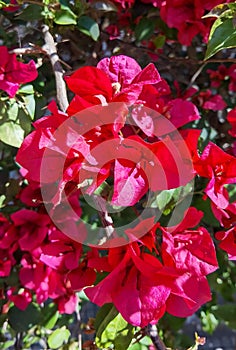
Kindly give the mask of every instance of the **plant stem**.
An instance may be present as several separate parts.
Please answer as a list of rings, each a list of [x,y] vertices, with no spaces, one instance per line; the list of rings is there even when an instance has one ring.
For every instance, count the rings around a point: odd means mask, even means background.
[[[57,100],[60,108],[64,113],[69,105],[67,95],[65,80],[64,82],[63,76],[64,72],[60,62],[60,59],[57,53],[56,45],[47,25],[43,25],[42,28],[42,32],[44,36],[45,44],[45,49],[50,59],[52,67],[54,72],[56,82]]]
[[[157,327],[154,325],[149,324],[146,328],[146,332],[147,334],[151,339],[156,350],[166,350],[166,346],[165,345],[160,338],[158,332]]]

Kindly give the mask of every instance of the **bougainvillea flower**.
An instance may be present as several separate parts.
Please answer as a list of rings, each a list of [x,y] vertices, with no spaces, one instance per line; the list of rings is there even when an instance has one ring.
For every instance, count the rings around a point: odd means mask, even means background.
[[[48,243],[42,245],[41,250],[42,248],[42,253],[40,257],[40,261],[44,262],[48,266],[59,271],[67,271],[72,270],[78,267],[79,258],[80,258],[82,246],[75,241],[73,241],[54,227],[53,227],[48,235]]]
[[[236,108],[233,109],[228,113],[227,118],[228,121],[231,125],[231,129],[229,130],[229,134],[233,136],[234,137],[236,137]]]
[[[210,80],[211,84],[212,87],[217,88],[220,86],[225,79],[228,74],[228,70],[226,66],[222,64],[218,66],[216,70],[209,69],[206,71],[209,75]]]
[[[69,77],[65,77],[68,87],[79,97],[75,97],[73,101],[73,109],[69,105],[68,112],[71,113],[76,109],[75,101],[80,102],[85,107],[90,105],[99,104],[105,105],[110,102],[125,102],[129,104],[133,104],[137,101],[144,85],[157,84],[161,79],[159,74],[154,65],[150,64],[142,70],[141,68],[135,60],[129,57],[122,55],[121,55],[103,59],[98,63],[97,67],[83,67],[79,69]],[[81,106],[78,104],[77,111],[81,111]]]
[[[19,245],[21,249],[26,251],[30,251],[38,247],[42,243],[48,232],[48,226],[50,222],[50,217],[47,215],[41,214],[31,210],[23,209],[16,212],[11,215],[11,220],[12,220],[17,231]]]
[[[106,303],[113,302],[117,309],[128,322],[134,325],[144,327],[150,322],[155,323],[162,317],[165,311],[165,302],[168,297],[170,292],[170,288],[163,286],[160,280],[159,284],[153,284],[151,280],[140,274],[137,268],[133,265],[128,252],[127,252],[119,263],[107,277],[100,282],[97,286],[86,288],[85,292],[92,302],[93,302],[100,306]],[[109,254],[111,259],[111,255],[116,254],[116,250],[110,250]],[[130,303],[127,297],[127,293],[132,299],[132,303]],[[155,258],[157,266],[161,267],[161,264]]]
[[[184,185],[196,175],[191,170],[191,155],[179,140],[172,142],[171,137],[152,143],[143,141],[144,137],[134,136],[134,129],[129,137],[126,136],[129,126],[125,124],[128,113],[126,102],[143,102],[149,86],[155,90],[157,98],[161,98],[161,105],[165,100],[164,96],[171,94],[167,84],[162,79],[152,63],[142,70],[134,59],[122,55],[104,59],[100,61],[97,68],[91,67],[82,67],[66,79],[68,85],[76,95],[73,101],[73,111],[77,100],[79,110],[89,106],[81,102],[86,100],[89,105],[100,104],[103,108],[97,107],[97,113],[83,111],[82,115],[78,115],[79,123],[73,123],[73,119],[58,111],[54,105],[49,105],[52,115],[41,119],[34,123],[36,130],[26,137],[16,157],[17,162],[23,167],[22,173],[30,182],[43,184],[58,183],[50,187],[58,192],[46,198],[56,206],[63,200],[62,193],[69,183],[78,184],[89,178],[90,184],[85,193],[90,195],[110,176],[114,176],[114,191],[112,199],[113,204],[120,205],[134,205],[150,189],[154,191],[178,187]],[[179,127],[194,120],[199,119],[199,114],[195,106],[191,102],[178,99],[168,101],[165,111],[166,115],[160,120],[156,120],[136,108],[132,113],[135,128],[150,137],[175,131]],[[122,109],[110,110],[115,103],[105,105],[109,102],[121,101]],[[42,157],[47,158],[47,163],[42,172]],[[171,130],[164,125],[166,119],[170,119]],[[122,200],[121,188],[129,200]],[[63,129],[63,122],[70,122],[67,127]],[[148,126],[149,121],[153,123],[153,127]],[[126,144],[132,141],[136,146]],[[128,187],[130,196],[126,194]],[[88,131],[83,133],[87,126]],[[47,191],[53,191],[45,187]],[[104,147],[106,141],[108,146]],[[127,160],[127,151],[129,155]]]
[[[203,213],[194,208],[191,207],[187,212],[182,222],[175,228],[162,228],[163,239],[162,248],[162,258],[165,265],[169,266],[173,266],[179,269],[191,272],[191,274],[199,277],[204,276],[213,272],[218,268],[218,263],[216,257],[214,245],[211,237],[208,231],[203,226],[196,229],[190,229],[197,225],[203,216]]]
[[[142,106],[138,105],[133,108],[131,113],[132,117],[135,122],[144,133],[148,136],[159,136],[170,133],[174,131],[184,125],[200,118],[199,112],[193,103],[191,102],[180,99],[174,99],[164,103],[164,106],[160,106],[159,93],[155,90],[153,86],[149,86],[145,88],[140,97],[145,100],[140,101],[146,106],[154,109],[154,111],[150,109],[146,108],[142,108]],[[144,101],[148,101],[147,92],[149,97],[157,95],[157,97],[154,101],[147,103]],[[153,112],[155,111],[159,113]]]
[[[6,277],[10,275],[11,269],[13,265],[12,259],[11,259],[9,254],[7,250],[4,250],[0,249],[0,277]]]
[[[79,267],[70,271],[67,276],[68,280],[70,281],[71,287],[73,291],[79,291],[86,287],[93,285],[96,279],[96,272],[91,268],[87,266],[87,262],[85,259],[84,261],[80,263]]]
[[[143,327],[150,323],[156,323],[163,315],[166,311],[176,316],[183,317],[189,316],[193,313],[204,303],[211,299],[210,289],[204,274],[207,270],[202,270],[202,274],[189,274],[187,266],[162,264],[157,258],[147,253],[142,252],[137,243],[133,243],[127,247],[109,249],[108,257],[97,258],[89,260],[89,266],[94,268],[99,271],[109,271],[110,273],[100,282],[96,286],[86,288],[85,292],[91,301],[101,306],[104,304],[113,302],[117,309],[128,322],[134,325]],[[127,294],[131,297],[132,303],[127,299]],[[186,226],[190,219],[185,219]],[[199,215],[194,212],[194,216],[198,216],[199,221]],[[192,221],[197,222],[197,218]],[[198,241],[196,237],[196,247]]]
[[[224,228],[228,228],[236,224],[236,202],[230,203],[229,203],[227,207],[223,209],[218,207],[213,203],[215,202],[211,202],[211,207],[212,211],[216,218]]]
[[[226,199],[224,184],[236,183],[236,158],[228,154],[213,143],[211,141],[206,147],[201,155],[200,160],[195,163],[195,169],[200,176],[205,177],[210,179],[206,188],[205,192],[208,196],[218,207],[223,209],[227,207],[229,203],[227,197]]]
[[[19,274],[19,279],[22,285],[30,290],[35,292],[37,301],[39,304],[43,302],[48,299],[49,295],[49,281],[50,273],[51,269],[41,262],[33,254],[32,256],[28,253],[29,254],[24,254],[21,260],[21,268]],[[39,255],[40,257],[40,252]]]
[[[49,285],[48,292],[49,298],[52,298],[57,305],[58,307],[58,311],[61,313],[66,313],[70,314],[74,312],[76,308],[78,301],[77,297],[73,291],[70,287],[66,278],[64,274],[61,274],[54,270],[51,270],[49,274]]]
[[[220,241],[219,246],[221,249],[227,252],[230,261],[231,260],[236,260],[236,228],[235,226],[225,232],[224,231],[220,231],[215,234],[216,239]]]
[[[230,78],[229,91],[236,92],[236,64],[233,64],[229,67],[228,74]]]
[[[68,314],[72,314],[75,311],[78,304],[78,297],[72,292],[74,291],[66,291],[63,295],[55,299],[54,300],[54,301],[57,305],[59,313],[64,314],[64,313]]]
[[[216,95],[212,95],[210,91],[206,91],[204,92],[200,92],[198,95],[198,99],[199,101],[202,100],[201,102],[202,104],[202,108],[215,111],[222,110],[227,106],[221,95],[217,94]]]
[[[8,299],[14,303],[16,307],[17,307],[21,310],[25,310],[32,300],[32,295],[29,290],[25,289],[18,291],[16,291],[14,287],[12,288],[11,288],[7,291],[7,295]]]
[[[32,59],[27,65],[17,60],[15,54],[10,54],[6,46],[0,46],[0,89],[5,91],[10,97],[14,97],[20,86],[20,84],[26,83],[32,81],[37,78],[38,73],[35,64]]]
[[[104,72],[99,69],[95,67],[86,66],[79,69],[69,77],[66,76],[65,79],[70,90],[81,97],[85,97],[91,95],[96,97],[100,95],[105,97],[106,102],[110,100],[112,96],[112,88],[110,80],[108,76]]]
[[[55,131],[68,117],[68,115],[58,110],[55,101],[53,101],[48,105],[48,109],[51,113],[50,115],[42,118],[38,120],[33,124],[36,130],[29,134],[24,140],[18,152],[16,157],[16,161],[22,166],[21,171],[24,171],[24,177],[31,181],[38,183],[40,183],[40,169],[44,152],[46,147],[51,143],[52,136]],[[48,165],[48,167],[51,163],[51,166],[47,173],[48,183],[52,177],[54,179],[58,177],[58,168],[57,164],[58,160],[58,155],[52,152],[52,156]]]
[[[180,278],[183,292],[181,296],[175,293],[171,293],[167,301],[166,306],[166,311],[172,315],[176,317],[187,317],[191,315],[197,311],[200,307],[211,300],[211,294],[210,287],[207,280],[205,276],[198,277],[194,276],[190,276],[183,281],[182,275]]]

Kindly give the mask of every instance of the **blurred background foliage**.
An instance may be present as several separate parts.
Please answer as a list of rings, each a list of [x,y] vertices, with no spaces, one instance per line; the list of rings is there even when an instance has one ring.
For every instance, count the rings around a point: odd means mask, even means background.
[[[129,7],[128,1],[108,1],[28,0],[10,1],[0,1],[0,45],[4,45],[26,62],[32,59],[36,62],[39,75],[36,80],[21,87],[15,98],[9,99],[4,93],[0,94],[0,209],[7,216],[22,206],[17,196],[22,184],[22,179],[18,172],[18,168],[14,161],[15,154],[23,139],[32,129],[32,122],[43,116],[46,112],[45,107],[52,99],[56,99],[56,86],[53,72],[42,32],[42,24],[48,25],[55,42],[65,75],[84,65],[95,65],[102,57],[120,54],[132,56],[143,66],[153,61],[161,75],[170,85],[174,96],[182,95],[193,86],[196,90],[192,99],[204,117],[195,123],[194,127],[202,129],[201,140],[202,150],[210,139],[226,150],[231,149],[234,139],[228,132],[230,126],[226,119],[227,111],[235,106],[235,91],[229,90],[229,85],[236,82],[236,73],[220,75],[219,70],[222,65],[228,69],[236,62],[235,46],[236,42],[235,16],[236,10],[236,3],[219,6],[206,15],[212,17],[215,21],[210,33],[210,40],[208,45],[198,36],[194,37],[190,46],[179,43],[177,29],[168,27],[161,18],[158,8],[149,3],[137,1]],[[89,302],[82,292],[78,295],[80,300],[77,312],[71,315],[59,314],[55,305],[49,301],[41,307],[34,301],[22,312],[13,303],[7,304],[5,299],[0,300],[2,311],[1,316],[0,349],[53,349],[74,350],[79,348],[82,336],[84,349],[148,350],[152,344],[142,331],[127,324],[112,306],[108,304],[101,308],[95,317],[95,309],[91,306],[91,318],[86,314]],[[223,324],[234,330],[236,326],[236,305],[235,301],[236,281],[236,267],[234,262],[229,262],[225,253],[218,251],[220,269],[209,276],[213,299],[198,312],[194,326],[199,333],[203,332],[211,334]],[[166,345],[174,349],[185,349],[194,343],[194,334],[187,331],[186,320],[165,315],[158,324],[161,335]],[[193,203],[195,207],[204,211],[204,224],[212,234],[219,229],[219,224],[212,214],[208,199],[204,202],[196,195]],[[223,108],[204,109],[203,103],[206,90],[212,95],[219,94],[225,103]],[[17,264],[8,277],[0,278],[0,288],[19,285]],[[158,209],[171,209],[173,194],[156,199]],[[218,72],[217,86],[211,83],[214,79],[209,70]],[[236,195],[235,186],[229,186],[231,199],[235,201]],[[96,346],[93,340],[96,336]],[[197,183],[195,187],[197,193]]]

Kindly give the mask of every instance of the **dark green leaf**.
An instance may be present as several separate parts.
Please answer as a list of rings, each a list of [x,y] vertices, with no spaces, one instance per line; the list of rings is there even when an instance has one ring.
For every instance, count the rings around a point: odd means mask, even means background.
[[[48,329],[52,329],[55,325],[57,321],[59,316],[59,312],[57,311],[57,307],[54,303],[50,303],[42,309],[42,323],[41,321],[42,326]]]
[[[147,18],[142,18],[137,25],[135,29],[135,36],[137,41],[140,41],[149,39],[153,33],[155,28],[155,23],[151,20]]]
[[[43,18],[42,11],[42,7],[38,5],[34,4],[30,4],[23,10],[17,18],[18,19],[26,21],[30,21],[39,20]]]
[[[87,16],[81,16],[77,22],[79,30],[83,33],[89,36],[95,41],[99,38],[100,32],[98,24],[91,18]]]
[[[22,332],[26,331],[32,327],[32,326],[37,324],[39,323],[41,318],[41,314],[39,308],[40,307],[33,304],[31,304],[23,311],[19,309],[15,306],[11,307],[9,311],[8,310],[9,323],[12,328],[17,332]]]
[[[194,197],[194,200],[192,204],[195,208],[204,212],[204,216],[202,220],[203,222],[211,227],[211,226],[216,227],[220,227],[220,224],[213,214],[211,208],[210,201],[208,198],[205,200],[201,199],[203,198],[199,196],[198,197]]]
[[[106,304],[100,308],[96,316],[95,322],[94,324],[95,328],[97,331],[97,336],[100,337],[103,332],[106,328],[109,323],[118,315],[118,311],[116,309],[113,304]]]
[[[121,332],[122,333],[117,334],[116,338],[114,340],[114,346],[116,350],[124,350],[128,349],[129,346],[133,338],[134,334],[134,327],[131,325],[127,324],[126,329]]]
[[[232,328],[236,329],[236,317],[235,319],[236,311],[236,304],[232,303],[227,303],[229,304],[217,305],[216,305],[211,308],[211,312],[219,319],[220,319],[225,322]]]

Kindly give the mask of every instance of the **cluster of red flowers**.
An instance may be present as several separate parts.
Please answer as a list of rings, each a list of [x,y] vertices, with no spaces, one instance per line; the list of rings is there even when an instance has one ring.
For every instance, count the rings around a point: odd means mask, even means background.
[[[161,2],[160,11],[160,15],[164,22],[171,28],[176,28],[178,31],[178,40],[181,44],[186,45],[190,45],[194,37],[199,33],[206,41],[212,24],[212,19],[207,19],[203,20],[202,18],[206,12],[208,12],[213,8],[223,2],[220,0],[210,0],[206,1],[202,0],[167,0]],[[233,1],[230,0],[228,1],[224,1],[225,3]]]
[[[211,69],[208,69],[207,72],[209,76],[211,82],[211,86],[215,88],[218,88],[227,81],[229,83],[228,88],[229,92],[233,92],[232,93],[236,92],[236,64],[233,64],[228,67],[224,66],[226,65],[221,64],[215,70]]]
[[[142,0],[143,3],[148,3],[160,9],[160,18],[166,23],[168,27],[177,29],[178,34],[177,36],[178,40],[181,44],[189,46],[196,35],[200,34],[206,42],[213,22],[212,18],[202,18],[204,15],[216,6],[223,2],[220,0],[210,0],[206,1],[200,0]],[[131,20],[131,16],[129,9],[133,7],[136,2],[133,0],[112,0],[118,9],[118,18],[119,16],[118,26],[113,24],[108,27],[108,32],[114,37],[118,37],[122,28],[122,23],[128,27],[129,27],[129,20]],[[233,2],[233,0],[227,0],[223,3],[228,3]]]
[[[200,156],[198,152],[198,141],[201,131],[185,125],[200,118],[199,112],[193,103],[183,98],[173,99],[167,82],[161,78],[154,65],[150,64],[142,70],[134,59],[124,56],[117,56],[101,60],[97,67],[82,67],[66,79],[69,89],[75,93],[66,113],[59,112],[53,101],[48,107],[51,114],[34,122],[35,130],[27,136],[18,152],[16,160],[22,166],[21,173],[28,183],[19,196],[21,201],[32,208],[21,210],[11,215],[10,221],[1,216],[0,276],[8,276],[15,268],[19,269],[19,284],[7,289],[5,296],[22,309],[26,307],[34,293],[39,304],[51,297],[57,304],[60,312],[73,312],[76,300],[74,292],[84,288],[89,299],[99,305],[112,302],[127,321],[133,325],[143,327],[150,323],[156,323],[166,312],[182,318],[192,314],[203,304],[210,300],[211,295],[206,276],[218,268],[214,244],[210,233],[199,224],[204,214],[192,206],[185,211],[182,222],[176,226],[166,227],[160,224],[153,215],[141,219],[135,226],[125,227],[123,236],[117,236],[114,226],[109,246],[89,244],[87,227],[80,218],[86,209],[80,201],[83,189],[86,195],[96,197],[97,189],[107,180],[111,189],[102,198],[114,206],[134,207],[148,193],[183,186],[196,177],[208,178],[204,193],[211,201],[213,213],[227,231],[216,235],[221,241],[220,246],[230,254],[230,258],[236,258],[235,229],[236,205],[229,202],[229,197],[225,184],[236,182],[236,158],[225,152],[213,143],[209,143]],[[47,213],[44,206],[45,199],[40,190],[47,194]],[[73,212],[67,211],[66,200],[73,208]],[[70,231],[69,237],[63,234],[63,227]],[[61,223],[60,230],[52,222]],[[86,243],[90,248],[85,249],[81,243]]]

